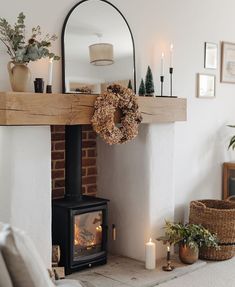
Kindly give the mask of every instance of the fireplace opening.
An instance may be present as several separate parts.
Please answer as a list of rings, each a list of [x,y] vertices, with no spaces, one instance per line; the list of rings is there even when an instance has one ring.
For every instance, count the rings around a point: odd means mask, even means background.
[[[82,145],[81,126],[68,126],[66,129],[66,162],[65,181],[66,185],[65,192],[65,197],[61,199],[54,199],[52,202],[52,241],[53,245],[59,245],[61,252],[61,259],[58,265],[65,267],[65,274],[69,274],[75,271],[101,264],[105,264],[107,260],[107,254],[108,204],[108,200],[100,198],[82,195],[82,161]]]

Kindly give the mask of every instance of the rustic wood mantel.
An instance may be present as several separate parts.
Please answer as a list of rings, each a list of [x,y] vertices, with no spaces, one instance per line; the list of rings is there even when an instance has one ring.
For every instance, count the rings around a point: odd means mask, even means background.
[[[97,96],[96,95],[78,94],[45,94],[27,93],[5,92],[0,92],[0,125],[4,126],[13,125],[69,125],[90,124],[90,120],[94,111],[94,102]],[[186,121],[187,115],[187,102],[185,98],[155,97],[137,97],[139,106],[143,117],[143,123],[160,123],[167,122]]]

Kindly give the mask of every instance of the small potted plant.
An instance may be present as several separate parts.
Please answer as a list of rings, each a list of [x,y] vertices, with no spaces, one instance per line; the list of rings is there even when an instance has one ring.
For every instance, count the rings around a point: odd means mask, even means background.
[[[31,35],[27,41],[25,35],[26,30],[25,21],[25,16],[22,11],[18,16],[16,23],[12,26],[5,18],[0,18],[0,41],[4,44],[11,59],[11,60],[8,64],[8,68],[11,85],[13,91],[17,91],[22,92],[26,91],[28,82],[30,78],[30,72],[27,65],[30,61],[36,61],[42,58],[49,58],[55,60],[59,60],[59,57],[57,56],[49,50],[51,43],[57,39],[56,35],[52,35],[46,34],[45,37],[41,38],[41,34],[42,35],[40,26],[33,28]]]
[[[165,243],[167,242],[171,244],[179,244],[179,257],[182,262],[186,264],[192,264],[198,260],[199,252],[199,248],[204,247],[218,248],[218,241],[216,235],[211,233],[205,228],[201,225],[187,223],[187,224],[178,223],[166,222],[165,228],[165,236],[157,238]]]

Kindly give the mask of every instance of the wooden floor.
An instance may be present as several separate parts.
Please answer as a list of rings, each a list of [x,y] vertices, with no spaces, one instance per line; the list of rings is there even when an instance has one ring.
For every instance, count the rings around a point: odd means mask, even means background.
[[[150,271],[146,270],[143,263],[132,259],[119,256],[109,256],[108,264],[94,268],[90,269],[67,276],[68,279],[72,279],[79,280],[91,283],[96,287],[152,287],[156,286],[161,283],[166,282],[173,279],[181,276],[198,269],[206,265],[207,263],[203,261],[199,261],[192,265],[184,265],[177,260],[174,259],[173,262],[176,268],[171,272],[166,272],[162,271],[162,265],[165,265],[165,260],[158,262],[156,270]]]

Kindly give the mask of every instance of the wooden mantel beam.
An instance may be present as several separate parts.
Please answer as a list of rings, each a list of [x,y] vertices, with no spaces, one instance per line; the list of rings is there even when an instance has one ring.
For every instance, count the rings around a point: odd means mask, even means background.
[[[89,124],[94,111],[94,103],[97,95],[77,94],[45,94],[27,93],[5,92],[0,92],[0,125],[68,125]],[[180,98],[154,97],[138,97],[138,101],[143,117],[143,123],[155,123],[182,121],[186,121],[187,115],[187,104],[186,99]]]

